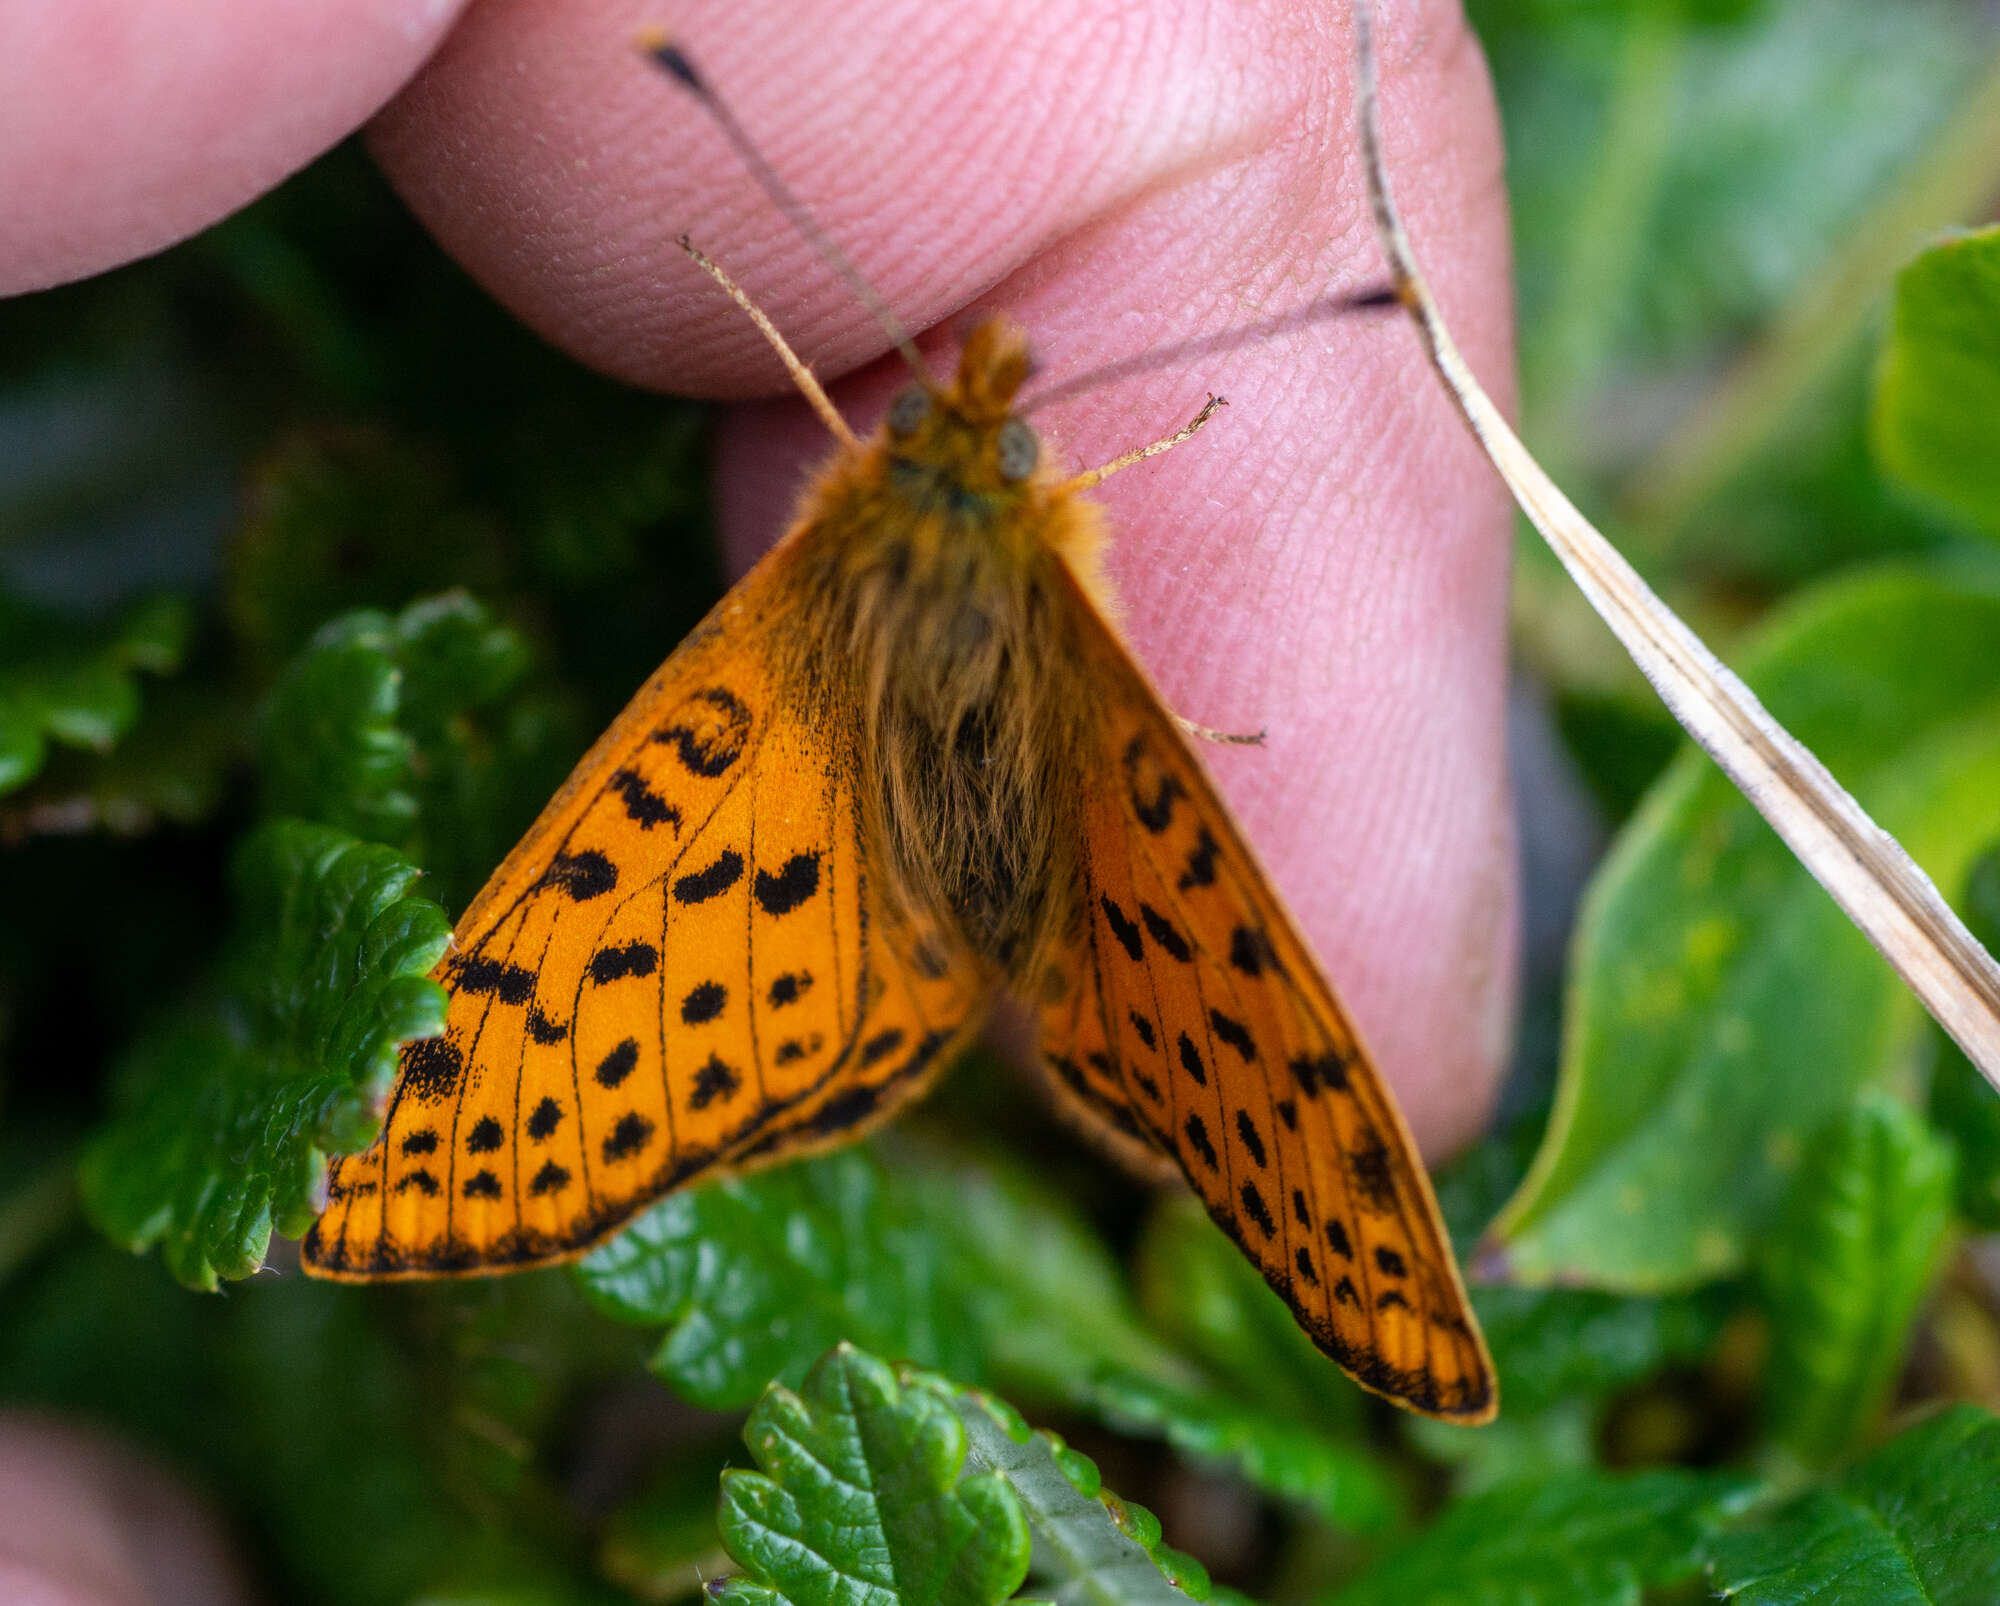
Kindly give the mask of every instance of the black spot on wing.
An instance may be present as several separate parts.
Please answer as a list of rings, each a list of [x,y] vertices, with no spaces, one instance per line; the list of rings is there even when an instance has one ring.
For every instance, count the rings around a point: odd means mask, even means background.
[[[1141,901],[1140,911],[1147,933],[1159,947],[1177,962],[1186,963],[1191,959],[1192,951],[1184,937],[1166,918],[1148,904]]]
[[[773,1056],[775,1063],[779,1065],[794,1063],[820,1051],[823,1045],[822,1034],[815,1033],[806,1039],[788,1039],[780,1043]]]
[[[1246,1212],[1267,1240],[1275,1237],[1277,1226],[1261,1194],[1253,1182],[1246,1180],[1240,1187],[1239,1196]]]
[[[1146,1048],[1155,1050],[1157,1046],[1156,1031],[1151,1020],[1134,1009],[1128,1011],[1128,1018],[1135,1032]]]
[[[1229,955],[1231,965],[1246,976],[1255,977],[1277,968],[1276,958],[1268,937],[1262,929],[1239,924],[1232,932]]]
[[[499,1149],[504,1143],[504,1130],[498,1120],[489,1115],[481,1117],[474,1125],[466,1139],[467,1152],[475,1154],[491,1152]]]
[[[1118,904],[1107,895],[1100,894],[1100,905],[1113,935],[1132,961],[1139,962],[1143,960],[1143,943],[1138,929]]]
[[[860,1064],[865,1068],[876,1064],[900,1047],[904,1039],[902,1028],[891,1027],[872,1037],[861,1047]]]
[[[1310,1229],[1312,1223],[1306,1198],[1302,1190],[1294,1187],[1291,1196],[1294,1217],[1300,1226]]]
[[[1376,1213],[1388,1213],[1394,1209],[1396,1202],[1393,1169],[1388,1151],[1379,1138],[1371,1134],[1362,1144],[1347,1155],[1350,1173],[1363,1202]]]
[[[682,818],[677,808],[650,788],[642,776],[632,769],[624,768],[613,773],[610,785],[622,801],[626,814],[644,830],[650,830],[661,824],[671,824],[678,833]]]
[[[553,1098],[544,1096],[531,1114],[526,1129],[529,1137],[536,1142],[546,1141],[555,1132],[563,1117],[563,1111]]]
[[[551,1046],[563,1042],[568,1037],[568,1028],[565,1024],[551,1020],[537,1003],[530,1006],[526,1022],[527,1031],[532,1040],[541,1046]]]
[[[1288,1067],[1302,1092],[1310,1096],[1323,1088],[1330,1091],[1345,1091],[1348,1087],[1346,1064],[1342,1056],[1336,1052],[1330,1051],[1317,1055],[1304,1055],[1293,1058],[1288,1063]]]
[[[771,1007],[778,1008],[795,1003],[812,984],[811,974],[803,972],[789,972],[780,975],[771,983],[767,996]]]
[[[1380,1294],[1376,1300],[1377,1310],[1383,1310],[1394,1308],[1411,1309],[1409,1300],[1400,1291],[1392,1289]]]
[[[608,1089],[617,1087],[628,1077],[637,1064],[639,1047],[635,1038],[627,1037],[610,1050],[600,1061],[593,1074],[599,1084]]]
[[[1378,1246],[1374,1251],[1374,1259],[1379,1269],[1386,1275],[1398,1278],[1407,1277],[1407,1267],[1401,1255],[1396,1251],[1385,1246]]]
[[[400,1146],[400,1151],[403,1156],[415,1156],[433,1153],[438,1149],[438,1133],[432,1128],[423,1128],[411,1132],[404,1137]]]
[[[1187,1033],[1181,1032],[1178,1038],[1178,1052],[1181,1065],[1198,1085],[1206,1087],[1207,1083],[1207,1073],[1198,1051]]]
[[[1329,1218],[1325,1224],[1325,1233],[1330,1246],[1340,1257],[1350,1260],[1354,1257],[1350,1239],[1342,1222],[1335,1218]]]
[[[571,899],[578,902],[590,901],[614,890],[618,882],[618,870],[606,855],[596,850],[584,850],[574,854],[558,852],[541,878],[542,884],[559,888]]]
[[[1216,859],[1219,848],[1206,826],[1199,828],[1196,845],[1190,852],[1177,883],[1178,890],[1185,892],[1214,884],[1216,877]]]
[[[502,1195],[502,1186],[496,1174],[489,1169],[481,1169],[465,1180],[462,1190],[464,1197],[471,1198],[499,1199]]]
[[[1316,1287],[1319,1281],[1313,1261],[1307,1248],[1301,1245],[1297,1250],[1295,1262],[1300,1276],[1308,1285]]]
[[[1178,778],[1158,765],[1154,759],[1145,733],[1141,732],[1130,740],[1122,756],[1129,801],[1135,817],[1150,834],[1157,835],[1166,830],[1172,819],[1175,802],[1187,795]]]
[[[1160,1104],[1165,1101],[1158,1082],[1150,1075],[1135,1070],[1131,1073],[1133,1081],[1147,1096],[1154,1104]]]
[[[724,688],[714,687],[695,692],[676,712],[677,718],[654,732],[653,741],[674,748],[682,765],[692,774],[711,779],[721,776],[740,758],[750,727],[750,711],[744,703]]]
[[[620,1118],[602,1144],[602,1152],[605,1162],[616,1162],[630,1158],[644,1148],[651,1139],[654,1131],[653,1123],[638,1111],[630,1111]]]
[[[718,1099],[726,1103],[740,1088],[740,1078],[736,1071],[712,1053],[706,1063],[697,1070],[694,1086],[689,1099],[690,1107],[699,1111]]]
[[[419,1167],[405,1172],[395,1185],[394,1192],[400,1194],[414,1190],[432,1198],[438,1197],[440,1190],[436,1177],[426,1168]]]
[[[1183,1129],[1188,1142],[1211,1172],[1219,1171],[1219,1158],[1204,1123],[1198,1114],[1191,1113],[1187,1118]]]
[[[514,1005],[526,1003],[532,996],[535,978],[532,972],[517,964],[468,954],[457,959],[450,968],[450,982],[455,991],[466,994],[498,996],[503,1003]]]
[[[791,855],[776,874],[760,869],[754,878],[754,894],[759,905],[766,914],[776,917],[788,914],[802,905],[816,893],[820,884],[820,854],[814,850]]]
[[[680,1012],[683,1023],[690,1026],[709,1023],[721,1014],[727,1002],[727,989],[719,982],[708,980],[699,984],[689,991],[682,1001]]]
[[[720,896],[734,886],[742,878],[744,863],[741,854],[734,849],[724,849],[710,865],[680,877],[673,884],[673,895],[676,901],[684,905],[696,905]]]
[[[552,1160],[545,1163],[531,1179],[528,1190],[531,1196],[541,1197],[565,1189],[571,1180],[571,1174],[568,1169]]]
[[[1344,1275],[1339,1278],[1334,1286],[1334,1295],[1337,1301],[1358,1308],[1360,1302],[1358,1294],[1350,1277]]]
[[[1255,1044],[1247,1028],[1240,1022],[1212,1007],[1209,1014],[1211,1028],[1218,1039],[1236,1051],[1245,1063],[1254,1062],[1257,1056]]]
[[[642,941],[633,941],[620,947],[603,949],[593,955],[588,967],[588,974],[592,982],[602,985],[627,977],[643,977],[651,975],[657,966],[658,954],[654,947]]]
[[[402,1051],[401,1068],[404,1090],[423,1104],[444,1102],[457,1094],[463,1080],[465,1067],[461,1050],[450,1037],[440,1036],[408,1043]]]
[[[815,1114],[810,1123],[814,1130],[823,1134],[845,1131],[864,1119],[878,1106],[880,1095],[879,1087],[862,1085],[848,1089],[833,1098]]]
[[[1262,1136],[1247,1112],[1239,1108],[1234,1116],[1239,1137],[1254,1163],[1260,1169],[1267,1168],[1267,1152]]]
[[[1291,1098],[1275,1101],[1274,1108],[1288,1130],[1296,1132],[1298,1128],[1298,1117],[1296,1104]]]

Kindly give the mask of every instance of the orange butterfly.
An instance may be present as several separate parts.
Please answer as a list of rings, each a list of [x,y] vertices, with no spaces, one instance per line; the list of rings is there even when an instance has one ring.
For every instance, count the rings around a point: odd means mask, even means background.
[[[349,1280],[493,1272],[575,1258],[668,1190],[852,1140],[922,1093],[1007,989],[1039,1008],[1042,1057],[1058,1101],[1126,1161],[1183,1175],[1321,1348],[1365,1386],[1424,1413],[1476,1423],[1496,1412],[1495,1378],[1409,1132],[1328,983],[1183,734],[1112,625],[1100,513],[1087,488],[1201,426],[1068,481],[1049,473],[1034,433],[1010,408],[1028,367],[1021,337],[993,322],[970,334],[951,385],[921,380],[898,395],[874,437],[857,441],[798,359],[724,272],[687,249],[757,321],[841,442],[787,534],[642,687],[466,911],[435,974],[451,994],[445,1034],[407,1046],[381,1135],[365,1152],[334,1161],[327,1208],[303,1242],[309,1272]],[[699,90],[686,60],[665,46],[657,59]]]

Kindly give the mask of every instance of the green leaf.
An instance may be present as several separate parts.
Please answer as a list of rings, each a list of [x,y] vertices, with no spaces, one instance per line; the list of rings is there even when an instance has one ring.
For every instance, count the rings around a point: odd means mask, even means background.
[[[1155,1434],[1195,1460],[1228,1465],[1258,1487],[1308,1508],[1324,1520],[1352,1533],[1374,1533],[1394,1527],[1404,1516],[1404,1496],[1393,1479],[1367,1451],[1362,1440],[1347,1442],[1328,1436],[1324,1428],[1280,1416],[1234,1397],[1228,1388],[1205,1379],[1182,1382],[1159,1372],[1108,1363],[1074,1394],[1075,1402],[1124,1434]],[[1345,1392],[1355,1387],[1327,1361],[1323,1386],[1330,1392]]]
[[[283,443],[260,465],[248,489],[249,514],[232,550],[225,602],[231,626],[252,654],[267,665],[281,662],[305,647],[322,624],[350,608],[398,608],[418,597],[456,585],[486,593],[499,588],[510,568],[506,545],[492,522],[461,505],[450,470],[436,456],[369,431],[299,435]]]
[[[1969,1223],[1984,1231],[2000,1230],[2000,1095],[1956,1045],[1939,1031],[1939,1056],[1931,1086],[1930,1115],[1934,1123],[1953,1138],[1959,1150],[1957,1208]],[[1991,952],[2000,952],[2000,846],[1982,854],[1967,877],[1964,905],[1968,929]]]
[[[1419,1537],[1334,1596],[1330,1606],[1459,1606],[1469,1601],[1535,1606],[1638,1606],[1642,1591],[1688,1578],[1698,1571],[1726,1512],[1742,1502],[1746,1488],[1739,1479],[1674,1470],[1618,1477],[1594,1471],[1522,1481],[1458,1502]]]
[[[952,1246],[914,1212],[904,1190],[865,1150],[850,1149],[753,1177],[727,1180],[669,1196],[580,1263],[577,1273],[593,1302],[619,1320],[670,1324],[651,1365],[683,1397],[711,1409],[743,1408],[774,1378],[797,1383],[817,1357],[845,1339],[975,1378],[988,1375],[986,1336],[962,1311],[945,1270]]]
[[[1627,826],[1593,883],[1577,936],[1557,1108],[1533,1169],[1495,1231],[1518,1279],[1579,1281],[1642,1292],[1687,1286],[1741,1269],[1779,1208],[1808,1136],[1860,1088],[1889,1078],[1923,1038],[1922,1016],[1900,983],[1736,791],[1696,752],[1683,753]],[[1745,666],[1746,680],[1943,886],[1954,887],[2000,821],[2000,588],[1944,570],[1895,566],[1816,588],[1769,625]]]
[[[1361,1421],[1365,1397],[1358,1388],[1329,1388],[1329,1365],[1252,1263],[1210,1219],[1198,1201],[1186,1193],[1164,1193],[1150,1215],[1137,1252],[1136,1279],[1141,1307],[1161,1335],[1174,1341],[1215,1376],[1231,1379],[1246,1404],[1272,1419],[1335,1436],[1351,1433]]]
[[[997,1606],[1020,1586],[1030,1559],[1030,1536],[1019,1497],[998,1473],[967,1471],[967,1432],[957,1413],[930,1388],[902,1385],[885,1364],[843,1343],[814,1366],[799,1394],[773,1384],[750,1415],[743,1436],[761,1470],[724,1473],[719,1524],[725,1547],[750,1578],[723,1590],[721,1599],[783,1601],[795,1606]]]
[[[1719,1336],[1730,1302],[1709,1291],[1693,1295],[1656,1297],[1620,1295],[1591,1290],[1475,1286],[1470,1295],[1494,1359],[1507,1412],[1534,1413],[1579,1394],[1598,1398],[1639,1382],[1666,1366],[1690,1363],[1706,1353]]]
[[[1873,444],[1882,467],[1906,486],[1992,537],[2000,537],[2000,227],[1991,227],[1936,246],[1912,261],[1897,278],[1892,326],[1878,375],[1872,420]]]
[[[0,595],[0,795],[27,783],[42,769],[52,742],[102,752],[111,749],[134,723],[140,709],[137,673],[167,674],[179,667],[190,625],[188,609],[179,598],[158,598],[132,609],[109,630],[97,631],[32,610]]]
[[[104,1233],[136,1252],[159,1242],[173,1274],[191,1287],[214,1288],[219,1277],[247,1277],[261,1266],[272,1228],[295,1235],[309,1222],[327,1154],[357,1150],[372,1139],[402,1043],[443,1029],[444,992],[426,976],[448,944],[449,926],[436,905],[408,895],[418,871],[394,853],[324,827],[279,820],[247,838],[235,863],[238,929],[211,1003],[193,1006],[137,1045],[119,1072],[113,1117],[86,1148],[80,1171],[86,1207]]]
[[[1953,1176],[1953,1152],[1919,1117],[1886,1093],[1869,1089],[1816,1136],[1794,1182],[1787,1208],[1765,1250],[1764,1279],[1773,1328],[1768,1407],[1775,1435],[1810,1465],[1825,1465],[1839,1456],[1872,1421],[1900,1369],[1909,1329],[1941,1262],[1949,1226]]]
[[[578,743],[559,705],[523,691],[529,653],[517,632],[492,622],[484,608],[464,593],[453,592],[411,604],[396,616],[364,610],[330,621],[280,676],[264,712],[262,748],[268,810],[310,819],[402,849],[435,876],[440,895],[462,905],[511,845],[515,833],[559,782]]]
[[[1727,1598],[1744,1606],[1987,1606],[2000,1597],[2000,1422],[1976,1407],[1956,1406],[1901,1434],[1831,1486],[1796,1499],[1753,1528],[1724,1537],[1715,1547],[1713,1580]]]
[[[236,698],[185,680],[171,680],[148,696],[145,717],[107,753],[74,749],[53,751],[35,781],[0,799],[0,836],[13,840],[91,830],[126,837],[142,835],[162,824],[191,825],[211,817],[222,798],[230,771],[244,759],[246,717]]]
[[[1000,1477],[1017,1495],[1033,1537],[1032,1579],[1036,1597],[1063,1606],[1172,1606],[1176,1601],[1210,1599],[1214,1590],[1202,1565],[1161,1543],[1160,1523],[1145,1508],[1126,1502],[1104,1487],[1098,1466],[1050,1432],[1033,1430],[1004,1400],[936,1378],[905,1375],[906,1380],[932,1389],[951,1404],[968,1432],[968,1467]]]

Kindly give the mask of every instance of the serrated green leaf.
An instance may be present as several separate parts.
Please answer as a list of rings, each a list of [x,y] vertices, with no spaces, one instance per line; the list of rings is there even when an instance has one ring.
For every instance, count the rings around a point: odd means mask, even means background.
[[[975,1378],[987,1375],[985,1336],[963,1315],[945,1278],[946,1242],[915,1216],[901,1187],[863,1150],[847,1150],[750,1178],[725,1181],[668,1197],[579,1264],[578,1277],[598,1308],[623,1321],[671,1324],[651,1365],[682,1396],[711,1409],[742,1408],[773,1379],[797,1383],[815,1359],[845,1339]]]
[[[178,598],[156,598],[131,609],[109,629],[94,630],[35,611],[0,595],[0,794],[22,786],[41,770],[52,743],[107,752],[127,733],[140,712],[137,673],[167,674],[178,668],[190,627],[188,606]]]
[[[2000,1230],[2000,1095],[1957,1046],[1941,1032],[1936,1034],[1939,1056],[1931,1086],[1930,1117],[1958,1148],[1957,1207],[1968,1222],[1984,1231]],[[1963,905],[1968,929],[1991,952],[2000,952],[2000,846],[1980,855],[1967,878]]]
[[[1202,1566],[1161,1543],[1158,1523],[1105,1488],[1096,1465],[1049,1432],[1032,1430],[1006,1402],[936,1377],[918,1378],[904,1371],[906,1386],[927,1386],[949,1402],[967,1430],[969,1467],[1002,1478],[1018,1497],[1033,1538],[1031,1582],[1035,1597],[1062,1606],[1171,1606],[1183,1600],[1207,1601],[1214,1591]]]
[[[1978,231],[1933,247],[1911,262],[1897,278],[1892,325],[1877,378],[1872,421],[1872,441],[1883,468],[1906,486],[1990,536],[2000,538],[2000,227]]]
[[[1461,1606],[1471,1602],[1510,1606],[1638,1606],[1642,1590],[1685,1580],[1699,1570],[1724,1517],[1746,1495],[1744,1480],[1675,1470],[1619,1477],[1593,1471],[1521,1482],[1458,1502],[1424,1533],[1332,1598],[1331,1606]]]
[[[566,717],[551,700],[523,692],[529,653],[517,632],[493,622],[480,604],[460,591],[414,602],[395,616],[364,610],[332,619],[281,675],[264,710],[262,749],[268,811],[315,820],[400,849],[425,865],[440,895],[462,905],[511,844],[513,833],[556,786],[577,744]]]
[[[1805,1463],[1824,1466],[1841,1454],[1877,1413],[1900,1367],[1909,1328],[1942,1260],[1950,1218],[1954,1156],[1919,1116],[1885,1093],[1869,1089],[1814,1138],[1765,1253],[1764,1280],[1773,1329],[1768,1406],[1774,1431]]]
[[[1511,1268],[1523,1280],[1572,1280],[1641,1292],[1683,1287],[1739,1270],[1777,1211],[1808,1135],[1859,1088],[1889,1077],[1923,1036],[1921,1013],[1886,966],[1739,795],[1702,757],[1680,757],[1626,828],[1594,881],[1578,935],[1557,1109],[1534,1168],[1497,1228]],[[1764,631],[1744,670],[1773,713],[1807,743],[1944,887],[1955,887],[2000,820],[2000,589],[1953,572],[1912,566],[1879,569],[1811,591]]]
[[[929,1388],[903,1386],[883,1363],[843,1343],[814,1366],[799,1394],[773,1384],[752,1412],[743,1436],[761,1470],[724,1473],[719,1521],[725,1549],[750,1575],[748,1586],[796,1606],[997,1606],[1019,1586],[1030,1560],[1030,1536],[1019,1498],[998,1473],[967,1471],[967,1432],[954,1409]],[[743,1598],[733,1583],[721,1598]]]
[[[194,1006],[135,1047],[118,1074],[114,1114],[85,1150],[80,1173],[86,1207],[103,1232],[135,1252],[159,1243],[174,1275],[191,1287],[214,1288],[219,1277],[247,1277],[261,1265],[272,1229],[295,1235],[309,1222],[326,1156],[362,1148],[379,1125],[376,1107],[392,1079],[400,1043],[442,1030],[445,995],[426,975],[445,949],[450,927],[436,905],[408,895],[418,871],[392,851],[323,827],[279,820],[248,837],[234,866],[239,926],[212,1003]]]
[[[1807,1493],[1749,1529],[1726,1536],[1714,1548],[1713,1581],[1727,1599],[1749,1606],[1987,1606],[2000,1597],[2000,1422],[1977,1408],[1958,1405],[1903,1433],[1827,1488]]]
[[[1330,1437],[1326,1411],[1306,1420],[1257,1402],[1177,1355],[1149,1333],[1127,1298],[1116,1263],[1055,1199],[995,1161],[933,1147],[899,1132],[888,1140],[669,1197],[580,1263],[576,1273],[598,1308],[623,1321],[668,1325],[652,1368],[680,1394],[709,1408],[741,1407],[772,1377],[793,1382],[833,1343],[843,1340],[1104,1417],[1129,1431],[1157,1434],[1196,1457],[1235,1463],[1248,1478],[1349,1528],[1381,1528],[1401,1509],[1394,1486],[1360,1447]],[[1348,1393],[1353,1387],[1322,1359],[1320,1388]]]

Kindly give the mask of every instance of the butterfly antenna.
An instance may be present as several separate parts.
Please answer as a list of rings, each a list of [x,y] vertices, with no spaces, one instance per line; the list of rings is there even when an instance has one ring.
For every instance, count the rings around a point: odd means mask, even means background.
[[[689,91],[702,103],[759,186],[876,320],[917,378],[930,382],[928,367],[904,326],[884,300],[794,194],[763,155],[730,107],[696,69],[684,51],[663,32],[649,32],[640,36],[639,49],[653,63]]]

